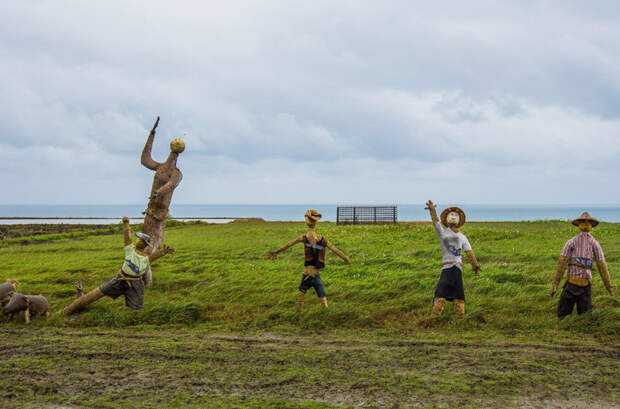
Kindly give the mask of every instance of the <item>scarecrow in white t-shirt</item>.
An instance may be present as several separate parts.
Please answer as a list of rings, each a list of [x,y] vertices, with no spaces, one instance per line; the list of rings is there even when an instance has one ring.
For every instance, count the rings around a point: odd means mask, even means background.
[[[429,210],[433,224],[441,246],[443,262],[441,276],[436,287],[433,305],[431,314],[441,314],[447,301],[453,301],[454,311],[458,314],[464,314],[465,300],[462,273],[462,250],[466,253],[476,275],[480,273],[481,269],[476,259],[467,237],[458,230],[465,222],[465,213],[459,207],[448,207],[440,214],[441,222],[437,215],[435,204],[429,200],[424,208]]]

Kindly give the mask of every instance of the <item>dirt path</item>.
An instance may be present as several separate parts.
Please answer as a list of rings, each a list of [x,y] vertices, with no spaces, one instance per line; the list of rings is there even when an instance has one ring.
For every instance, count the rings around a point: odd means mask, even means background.
[[[9,328],[1,331],[0,351],[4,364],[0,366],[0,396],[3,407],[262,407],[374,407],[381,408],[412,407],[514,407],[601,408],[620,407],[620,346],[586,347],[578,345],[546,345],[507,343],[450,343],[386,339],[363,339],[332,336],[286,336],[271,334],[248,336],[181,331],[100,331],[94,330]]]

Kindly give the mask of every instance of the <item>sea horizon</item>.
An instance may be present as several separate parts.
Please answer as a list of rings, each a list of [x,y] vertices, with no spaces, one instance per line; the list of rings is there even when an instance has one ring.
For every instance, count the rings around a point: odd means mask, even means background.
[[[101,204],[95,205],[73,204],[54,204],[50,205],[34,204],[0,205],[0,224],[31,223],[107,223],[117,223],[123,215],[135,219],[140,219],[145,206],[138,204]],[[382,206],[382,204],[365,204],[173,204],[170,209],[170,217],[177,219],[197,219],[214,222],[224,222],[238,218],[261,218],[268,221],[303,221],[303,215],[306,210],[312,208],[322,213],[324,221],[336,221],[337,206]],[[525,221],[548,220],[571,220],[579,216],[585,210],[603,222],[620,222],[620,205],[568,204],[564,205],[550,204],[446,204],[438,203],[439,210],[446,206],[458,205],[465,211],[468,221]],[[398,221],[429,221],[429,216],[424,204],[397,204]],[[18,218],[36,218],[28,220]]]

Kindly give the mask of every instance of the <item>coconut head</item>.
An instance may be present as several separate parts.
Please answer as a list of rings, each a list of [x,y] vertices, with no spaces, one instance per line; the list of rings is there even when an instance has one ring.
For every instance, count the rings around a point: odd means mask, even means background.
[[[178,138],[171,141],[170,146],[171,151],[178,154],[182,153],[185,149],[185,144],[183,140],[179,138]]]

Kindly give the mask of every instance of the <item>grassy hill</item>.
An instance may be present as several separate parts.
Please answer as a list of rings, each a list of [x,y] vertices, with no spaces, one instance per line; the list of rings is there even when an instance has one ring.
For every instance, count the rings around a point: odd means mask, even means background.
[[[264,255],[307,230],[302,223],[229,223],[224,224],[171,223],[165,238],[178,252],[154,263],[154,287],[146,292],[144,311],[132,312],[124,307],[124,301],[104,298],[73,318],[65,319],[59,312],[75,298],[74,280],[83,279],[87,291],[114,276],[123,259],[120,226],[53,234],[44,228],[39,235],[25,235],[0,242],[0,280],[18,279],[23,293],[41,293],[49,298],[54,313],[49,320],[35,319],[28,330],[23,322],[0,323],[5,336],[0,345],[10,363],[0,370],[0,391],[5,407],[23,407],[23,401],[91,407],[346,407],[494,407],[508,405],[534,407],[607,407],[618,405],[620,349],[620,298],[608,296],[598,275],[593,278],[594,311],[583,316],[570,316],[559,323],[554,313],[558,298],[548,294],[560,249],[578,230],[566,222],[467,223],[462,230],[468,237],[484,271],[477,277],[465,266],[466,315],[456,317],[448,307],[441,317],[428,318],[434,290],[440,271],[441,252],[430,223],[375,226],[337,226],[332,223],[319,223],[319,232],[352,258],[352,267],[329,253],[323,277],[330,306],[323,310],[313,292],[306,295],[306,309],[298,315],[294,307],[303,264],[303,250],[300,244],[271,261]],[[603,223],[593,231],[606,253],[614,285],[620,284],[620,225]],[[137,389],[126,386],[132,376],[137,377]],[[9,382],[17,372],[21,383]]]

